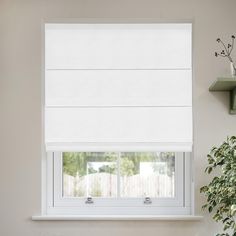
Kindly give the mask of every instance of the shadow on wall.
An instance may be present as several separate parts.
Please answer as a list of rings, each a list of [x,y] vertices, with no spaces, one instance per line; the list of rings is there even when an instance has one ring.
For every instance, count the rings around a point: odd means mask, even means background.
[[[223,109],[225,110],[221,112],[225,112],[229,113],[229,105],[230,107],[229,100],[230,100],[229,97],[230,96],[229,92],[209,92],[210,99],[212,99],[212,106],[214,106],[218,107],[220,103],[221,109]]]

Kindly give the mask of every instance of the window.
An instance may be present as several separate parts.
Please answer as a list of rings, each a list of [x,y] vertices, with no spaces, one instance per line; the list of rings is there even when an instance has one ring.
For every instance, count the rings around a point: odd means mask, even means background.
[[[191,34],[191,24],[46,24],[45,29],[45,119],[44,124],[47,178],[47,189],[46,214],[51,215],[163,215],[186,215],[192,213],[191,198],[192,179],[191,170],[192,130],[192,99]]]
[[[111,214],[169,214],[189,214],[191,209],[190,206],[190,190],[191,184],[189,168],[190,168],[190,158],[188,154],[168,152],[126,152],[122,153],[108,152],[55,152],[48,155],[49,177],[48,189],[53,189],[53,194],[49,195],[49,203],[48,214],[77,214],[82,215],[95,214],[102,214],[106,215]]]

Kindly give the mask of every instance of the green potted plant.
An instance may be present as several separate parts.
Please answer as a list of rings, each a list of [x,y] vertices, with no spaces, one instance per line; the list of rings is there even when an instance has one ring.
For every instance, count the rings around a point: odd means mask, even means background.
[[[232,136],[226,140],[223,144],[218,147],[213,147],[211,151],[207,156],[208,160],[208,165],[205,170],[206,174],[211,174],[215,173],[211,181],[208,185],[201,187],[200,192],[206,196],[206,204],[201,208],[207,209],[209,213],[213,214],[213,219],[217,222],[223,222],[223,229],[224,233],[218,233],[217,236],[236,236],[236,137]]]

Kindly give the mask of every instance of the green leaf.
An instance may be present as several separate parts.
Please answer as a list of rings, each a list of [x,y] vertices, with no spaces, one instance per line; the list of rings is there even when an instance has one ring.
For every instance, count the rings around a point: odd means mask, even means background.
[[[227,217],[221,221],[224,223],[231,218]]]
[[[213,208],[212,206],[209,206],[208,210],[210,214],[212,212]]]
[[[236,213],[236,204],[232,205],[230,209],[231,210],[231,214],[233,217]]]
[[[205,192],[209,189],[208,188],[207,186],[204,186],[200,188],[200,193]]]
[[[206,204],[202,206],[202,209],[205,210],[207,208],[208,204]]]
[[[230,229],[230,225],[229,224],[225,224],[227,225],[224,225],[223,229],[224,231],[228,229],[229,227]]]
[[[212,167],[209,167],[207,171],[207,172],[209,175],[212,171]]]

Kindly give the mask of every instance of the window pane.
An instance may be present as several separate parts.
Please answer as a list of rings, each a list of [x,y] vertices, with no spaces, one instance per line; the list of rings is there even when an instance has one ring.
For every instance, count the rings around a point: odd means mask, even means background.
[[[121,153],[120,167],[121,181],[121,197],[146,197],[144,196],[153,197],[174,197],[174,189],[175,167],[175,153],[170,152],[166,152],[144,153],[140,153],[129,152],[125,153]]]
[[[96,197],[115,197],[118,195],[122,197],[174,197],[175,195],[175,153],[169,152],[157,152],[153,153],[147,152],[143,153],[127,152],[123,152],[118,159],[119,153],[89,152],[63,152],[63,197],[85,197],[89,196]],[[118,177],[120,180],[120,187],[118,188],[117,183]],[[120,189],[120,194],[117,194],[117,190]],[[116,169],[120,166],[120,170]],[[117,164],[119,160],[120,164],[118,165]],[[119,172],[120,177],[118,175]]]
[[[113,197],[117,196],[117,153],[103,153],[77,152],[63,152],[63,197],[85,197],[89,196],[96,197]]]

